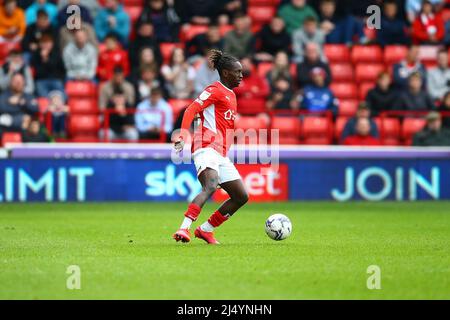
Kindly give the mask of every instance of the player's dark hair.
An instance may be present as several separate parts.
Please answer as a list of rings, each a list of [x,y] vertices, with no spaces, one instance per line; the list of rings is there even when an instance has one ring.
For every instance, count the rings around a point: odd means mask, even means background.
[[[220,76],[222,74],[222,70],[226,69],[230,71],[233,67],[233,63],[237,62],[239,60],[238,59],[231,55],[216,49],[213,49],[209,51],[209,59],[214,69],[218,69],[217,70]]]

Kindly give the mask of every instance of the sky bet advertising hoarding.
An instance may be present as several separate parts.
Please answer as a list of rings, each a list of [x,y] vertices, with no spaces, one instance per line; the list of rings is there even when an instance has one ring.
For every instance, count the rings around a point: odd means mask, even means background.
[[[450,164],[449,160],[429,159],[393,159],[389,160],[339,159],[300,159],[283,161],[277,171],[270,171],[266,174],[261,174],[261,165],[237,165],[253,201],[314,200],[329,200],[340,201],[363,200],[375,201],[390,200],[402,201],[450,199]],[[193,199],[200,190],[200,185],[197,181],[193,164],[175,165],[167,160],[37,160],[18,159],[0,161],[0,202],[16,202],[39,201],[57,202],[76,201],[184,201]],[[221,201],[227,197],[219,190],[214,196],[214,200]]]

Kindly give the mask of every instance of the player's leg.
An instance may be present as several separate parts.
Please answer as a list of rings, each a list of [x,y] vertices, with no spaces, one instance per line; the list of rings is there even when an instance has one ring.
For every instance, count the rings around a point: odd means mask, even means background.
[[[202,186],[202,190],[194,199],[189,205],[187,210],[184,215],[185,217],[181,225],[179,230],[175,233],[173,237],[176,241],[189,242],[190,238],[189,230],[193,222],[197,220],[203,206],[216,190],[219,183],[219,179],[218,172],[211,168],[206,168],[199,174],[198,178]]]

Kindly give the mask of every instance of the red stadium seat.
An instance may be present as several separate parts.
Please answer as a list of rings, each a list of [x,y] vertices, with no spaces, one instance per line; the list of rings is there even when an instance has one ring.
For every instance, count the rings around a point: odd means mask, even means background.
[[[248,5],[251,6],[277,6],[281,0],[248,0]]]
[[[252,20],[253,25],[254,24],[263,24],[267,23],[271,21],[276,12],[276,8],[273,6],[249,6],[247,12],[248,14]]]
[[[358,100],[354,99],[341,99],[343,100],[339,100],[339,105],[338,110],[339,116],[346,117],[350,117],[354,116],[357,110],[358,106]]]
[[[365,99],[367,95],[368,91],[375,87],[375,82],[362,82],[359,86],[359,100],[365,100]]]
[[[314,116],[306,116],[303,121],[303,128],[304,144],[310,144],[325,145],[330,144],[332,139],[333,125],[332,121],[328,117]]]
[[[366,38],[372,42],[376,40],[377,36],[377,29],[372,29],[365,26],[363,31]]]
[[[170,60],[172,53],[175,48],[183,48],[183,44],[181,43],[176,43],[166,42],[164,43],[160,43],[159,47],[163,60],[163,64],[168,64]]]
[[[379,74],[383,71],[385,71],[385,65],[383,64],[375,64],[361,63],[356,65],[355,72],[355,76],[356,82],[360,83],[361,82],[375,82]]]
[[[49,99],[45,97],[40,97],[36,99],[38,100],[37,101],[40,114],[41,113],[43,113],[47,111],[49,103]]]
[[[354,80],[353,68],[351,64],[347,63],[333,63],[329,65],[331,66],[330,67],[333,81],[342,82],[350,82]]]
[[[273,63],[271,62],[262,62],[258,64],[257,69],[258,75],[261,77],[266,77],[267,73],[272,69],[273,65]]]
[[[346,83],[342,82],[340,83],[333,83],[329,86],[331,90],[338,99],[357,99],[358,97],[358,90],[355,84],[356,83],[350,82]]]
[[[407,53],[408,49],[406,46],[398,45],[389,45],[385,47],[384,52],[384,63],[385,63],[387,67],[389,67],[394,64],[399,62],[404,59]]]
[[[271,129],[279,130],[279,144],[300,144],[301,124],[300,120],[296,116],[288,117],[279,116],[275,116],[271,118]]]
[[[68,81],[65,87],[66,93],[69,97],[87,97],[91,98],[97,96],[97,87],[95,83],[88,81]]]
[[[205,33],[209,30],[207,25],[195,25],[187,24],[181,28],[179,37],[181,42],[185,42],[189,41],[197,35],[200,34]]]
[[[130,19],[132,27],[133,26],[135,25],[135,23],[141,14],[142,12],[142,6],[124,6],[124,9],[125,11],[128,15]]]
[[[91,135],[79,135],[73,136],[70,140],[71,142],[84,143],[96,143],[100,142],[100,140],[97,135],[98,134],[93,134]]]
[[[176,121],[182,110],[183,110],[194,100],[190,99],[169,99],[168,102],[171,107],[172,107],[173,115],[173,120]]]
[[[95,115],[71,115],[69,118],[68,128],[71,136],[88,135],[92,135],[97,134],[100,127],[99,117]]]
[[[255,115],[259,113],[263,113],[266,111],[265,100],[264,98],[244,98],[242,97],[237,99],[238,110],[239,114],[244,115]]]
[[[422,118],[405,118],[402,125],[401,132],[401,137],[405,145],[411,145],[412,139],[414,134],[421,130],[422,130],[426,123],[426,120]]]
[[[2,135],[2,144],[3,146],[8,143],[21,143],[22,141],[22,137],[21,133],[15,132],[4,132]]]
[[[350,50],[346,45],[342,44],[325,44],[324,47],[324,53],[330,63],[336,62],[345,63],[350,62]]]
[[[383,62],[383,54],[382,50],[379,46],[375,45],[363,46],[365,45],[355,45],[352,50],[351,57],[351,59],[354,64],[361,63],[379,63]]]
[[[400,136],[400,120],[397,118],[380,118],[379,123],[377,123],[377,124],[382,142],[385,145],[397,145],[399,144]]]
[[[124,6],[141,6],[141,8],[144,4],[144,0],[123,0],[122,2]]]
[[[87,98],[83,98],[81,99],[69,99],[68,103],[70,111],[70,113],[81,114],[92,114],[98,112],[98,107],[97,100]]]
[[[297,64],[293,63],[291,63],[290,66],[289,71],[292,78],[293,79],[297,79]]]
[[[238,116],[235,122],[235,129],[239,129],[244,131],[243,135],[237,130],[236,143],[241,144],[257,144],[261,143],[264,144],[268,144],[269,134],[269,117],[265,114],[261,114],[257,116]],[[262,132],[260,130],[266,129],[266,139],[261,140],[262,136]]]
[[[428,45],[422,45],[424,46],[420,46],[419,53],[419,58],[422,63],[428,68],[435,67],[437,64],[437,53],[439,49],[439,47],[438,46]]]
[[[335,137],[337,141],[339,141],[341,137],[343,130],[349,118],[349,117],[340,116],[336,119],[335,126]]]

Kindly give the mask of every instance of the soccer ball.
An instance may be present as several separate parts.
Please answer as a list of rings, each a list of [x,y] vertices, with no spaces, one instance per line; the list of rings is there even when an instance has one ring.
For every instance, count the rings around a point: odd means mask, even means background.
[[[268,236],[272,239],[277,241],[287,239],[285,238],[289,237],[292,231],[292,226],[291,222],[288,217],[282,214],[273,214],[266,220],[265,225],[265,230]]]

